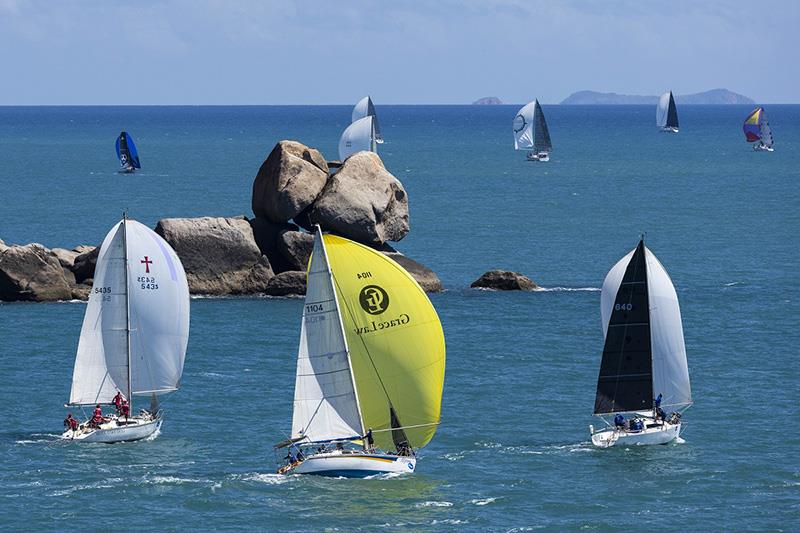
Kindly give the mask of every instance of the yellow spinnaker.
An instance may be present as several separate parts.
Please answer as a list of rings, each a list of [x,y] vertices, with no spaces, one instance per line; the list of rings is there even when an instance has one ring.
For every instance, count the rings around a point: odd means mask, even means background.
[[[390,429],[390,400],[411,446],[417,448],[426,445],[434,435],[440,416],[445,364],[445,340],[440,320],[428,297],[408,272],[380,252],[341,237],[324,235],[324,242],[333,276],[350,355],[364,427],[373,429],[376,445],[389,449],[394,447],[391,431],[377,431]]]

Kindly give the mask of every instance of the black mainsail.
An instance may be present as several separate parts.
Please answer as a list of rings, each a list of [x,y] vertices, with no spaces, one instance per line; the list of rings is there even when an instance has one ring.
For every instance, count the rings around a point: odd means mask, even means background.
[[[678,129],[679,125],[677,111],[675,102],[674,97],[670,90],[669,100],[669,104],[667,114],[667,119],[665,127],[670,128],[674,128]]]
[[[533,148],[535,152],[548,152],[552,151],[552,145],[549,132],[543,112],[538,100],[536,99],[534,111],[534,144]]]
[[[601,414],[647,410],[652,408],[653,394],[653,380],[648,281],[644,241],[641,239],[628,264],[617,292],[608,325],[600,370],[598,379],[594,413]]]

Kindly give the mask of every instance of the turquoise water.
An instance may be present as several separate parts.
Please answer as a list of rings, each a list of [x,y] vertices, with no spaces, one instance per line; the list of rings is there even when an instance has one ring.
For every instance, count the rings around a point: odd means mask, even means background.
[[[373,529],[384,527],[419,530],[597,529],[792,530],[800,529],[800,437],[790,424],[796,420],[800,297],[797,281],[800,186],[800,105],[767,107],[776,140],[775,153],[753,153],[740,130],[749,107],[682,106],[679,135],[659,134],[651,107],[545,106],[555,149],[549,164],[528,163],[511,149],[510,123],[517,107],[380,106],[385,165],[402,180],[410,196],[411,233],[396,247],[438,272],[447,290],[431,297],[445,327],[448,355],[442,423],[432,443],[420,452],[417,474],[406,478],[354,480],[275,476],[272,446],[289,432],[301,300],[276,299],[193,299],[192,326],[182,390],[167,399],[167,419],[158,440],[133,444],[79,446],[57,442],[85,304],[0,304],[0,400],[5,414],[0,435],[0,529],[101,529],[124,522],[126,529]],[[0,108],[0,240],[62,246],[99,242],[124,209],[151,227],[160,217],[249,214],[251,181],[271,146],[280,138],[297,138],[335,158],[338,135],[350,118],[347,107],[233,107],[49,108]],[[635,245],[640,231],[673,277],[681,302],[695,406],[686,413],[685,444],[595,451],[587,440],[602,342],[598,289],[608,268]],[[551,290],[526,294],[473,291],[466,287],[485,270],[499,267],[520,271]],[[136,138],[144,170],[132,176],[117,175],[113,141],[123,127]]]

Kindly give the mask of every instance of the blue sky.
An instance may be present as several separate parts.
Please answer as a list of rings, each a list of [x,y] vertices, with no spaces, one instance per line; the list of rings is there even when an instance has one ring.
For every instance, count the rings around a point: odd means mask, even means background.
[[[0,105],[55,104],[350,104],[368,92],[378,104],[467,103],[481,96],[497,96],[509,103],[523,103],[535,96],[545,103],[556,103],[574,91],[585,89],[633,94],[658,94],[669,88],[680,95],[724,86],[763,103],[796,103],[799,99],[800,1],[590,1],[488,0],[471,2],[439,1],[256,1],[252,0],[84,1],[0,0]]]

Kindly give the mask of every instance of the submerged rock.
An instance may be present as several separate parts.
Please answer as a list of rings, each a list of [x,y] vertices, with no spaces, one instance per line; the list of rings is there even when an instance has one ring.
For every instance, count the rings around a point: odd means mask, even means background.
[[[289,221],[311,205],[323,189],[328,179],[328,165],[321,153],[317,150],[296,141],[283,140],[278,143],[261,166],[253,183],[252,208],[255,216],[266,218],[273,222],[280,223]]]
[[[190,293],[211,295],[250,294],[261,293],[265,291],[270,280],[274,275],[268,258],[262,254],[256,243],[251,225],[246,218],[201,217],[203,218],[183,218],[163,219],[158,222],[155,231],[171,245],[181,260],[187,275]]]
[[[529,291],[534,290],[539,286],[524,275],[510,271],[498,270],[493,270],[485,273],[470,285],[473,288],[484,288],[496,290],[518,290]]]
[[[266,295],[277,296],[301,296],[306,294],[306,271],[287,271],[276,275],[271,279],[265,291]]]
[[[409,233],[408,197],[400,181],[387,171],[377,154],[370,152],[359,152],[349,157],[343,164],[340,170],[329,179],[326,186],[308,213],[308,220],[300,223],[308,228],[309,222],[320,224],[323,229],[327,229],[359,242],[378,245],[388,241],[399,241]]]
[[[67,300],[72,298],[72,290],[59,260],[53,252],[38,243],[33,243],[28,245],[7,247],[0,252],[0,300],[11,301],[48,301]]]

